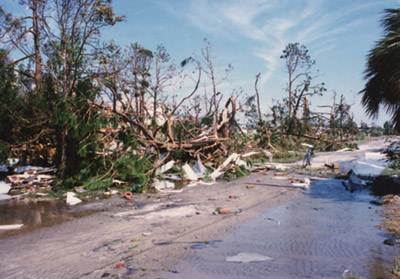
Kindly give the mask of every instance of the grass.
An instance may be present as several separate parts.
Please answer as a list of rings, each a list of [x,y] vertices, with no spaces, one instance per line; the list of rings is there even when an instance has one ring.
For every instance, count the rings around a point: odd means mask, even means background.
[[[304,153],[300,152],[276,152],[274,153],[273,154],[273,162],[276,163],[292,163],[303,159],[305,152]]]

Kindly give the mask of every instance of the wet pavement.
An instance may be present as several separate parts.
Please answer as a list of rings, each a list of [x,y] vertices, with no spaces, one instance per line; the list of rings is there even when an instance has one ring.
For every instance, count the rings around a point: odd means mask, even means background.
[[[374,198],[365,191],[352,193],[346,192],[340,180],[315,180],[308,191],[302,196],[288,203],[258,214],[254,219],[242,225],[222,238],[211,240],[200,249],[197,245],[193,255],[185,259],[174,268],[174,273],[169,272],[161,273],[160,278],[203,278],[210,278],[214,279],[225,278],[233,279],[240,278],[342,278],[343,274],[372,278],[391,278],[390,271],[392,267],[394,258],[399,255],[399,248],[385,245],[383,241],[390,236],[375,227],[382,220],[379,214],[380,207],[370,203]],[[262,261],[241,262],[229,261],[233,258],[243,258],[244,255],[259,256]]]
[[[12,230],[0,230],[0,238],[6,237],[17,234],[29,232],[38,228],[50,226],[64,222],[73,218],[73,214],[69,213],[64,201],[55,200],[51,201],[39,201],[35,199],[19,199],[15,198],[10,200],[0,202],[0,229],[2,225],[23,224],[22,229]]]

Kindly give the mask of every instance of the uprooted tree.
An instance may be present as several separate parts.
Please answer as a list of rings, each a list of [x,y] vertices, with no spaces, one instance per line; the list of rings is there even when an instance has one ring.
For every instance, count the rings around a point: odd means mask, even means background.
[[[291,135],[332,142],[333,139],[324,138],[329,117],[310,111],[309,98],[324,91],[322,84],[312,85],[311,81],[315,76],[311,71],[312,61],[305,47],[295,44],[289,44],[284,53],[289,74],[288,92],[290,97],[273,105],[271,115],[261,113],[260,96],[257,85],[261,74],[256,75],[254,96],[246,101],[241,99],[243,91],[221,92],[221,84],[226,81],[233,68],[230,64],[221,74],[218,70],[210,43],[206,40],[199,56],[194,55],[182,61],[180,67],[175,65],[164,47],[160,44],[154,52],[136,42],[122,48],[113,42],[102,42],[100,37],[102,30],[120,22],[124,18],[114,15],[110,0],[57,0],[53,1],[27,0],[20,3],[29,7],[29,16],[17,18],[0,8],[0,38],[5,49],[0,51],[0,75],[3,81],[0,85],[0,154],[2,160],[12,157],[21,158],[20,164],[35,164],[43,166],[56,166],[58,170],[58,187],[70,187],[84,185],[89,188],[97,188],[109,186],[115,178],[138,186],[138,191],[146,190],[159,167],[169,160],[177,160],[183,163],[193,160],[199,160],[208,165],[209,169],[216,169],[224,157],[234,150],[261,148],[275,149],[273,144],[281,145],[282,139]],[[352,119],[344,100],[339,105],[333,104],[334,114],[331,118],[332,127],[338,127],[343,130]],[[235,118],[242,108],[255,115],[254,121],[249,130],[255,130],[256,134],[244,133]],[[334,135],[344,139],[344,134],[332,128]],[[29,33],[35,39],[30,44]],[[180,89],[179,98],[175,96]]]
[[[153,52],[136,43],[124,49],[112,43],[101,43],[100,34],[105,27],[113,25],[124,19],[114,15],[110,1],[94,0],[56,0],[52,2],[34,0],[20,2],[27,5],[33,14],[19,19],[1,9],[1,39],[7,49],[1,55],[1,73],[6,81],[1,88],[5,106],[0,107],[2,118],[2,130],[1,147],[3,158],[12,157],[24,158],[21,163],[27,163],[58,166],[59,185],[68,187],[84,184],[90,187],[99,187],[107,185],[115,178],[135,183],[143,187],[148,186],[149,179],[160,165],[168,159],[179,159],[200,158],[205,162],[222,155],[227,155],[228,151],[224,144],[229,138],[234,122],[236,107],[234,98],[228,98],[224,107],[220,110],[216,89],[221,81],[217,80],[211,55],[211,46],[207,41],[202,54],[203,62],[193,58],[186,59],[182,65],[194,72],[192,89],[179,101],[167,104],[164,89],[175,84],[182,72],[171,62],[165,48],[160,46]],[[215,120],[206,125],[181,118],[183,105],[196,95],[202,78],[202,73],[210,78],[213,92],[211,116]],[[12,62],[8,57],[8,53],[16,49],[23,56]],[[33,45],[26,44],[30,32],[35,38]],[[32,74],[30,65],[32,61],[35,69]],[[28,60],[28,65],[18,64]]]

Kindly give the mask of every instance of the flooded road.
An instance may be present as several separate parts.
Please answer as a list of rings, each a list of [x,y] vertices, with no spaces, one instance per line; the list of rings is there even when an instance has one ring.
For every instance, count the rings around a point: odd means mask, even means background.
[[[314,181],[310,189],[301,196],[288,203],[258,214],[254,219],[240,226],[232,232],[219,239],[209,240],[213,245],[204,244],[202,248],[196,247],[194,254],[177,265],[174,269],[177,273],[162,273],[160,278],[211,278],[215,279],[222,278],[333,278],[342,278],[343,274],[372,278],[391,278],[390,272],[394,257],[398,255],[399,250],[395,247],[384,245],[383,240],[389,237],[382,231],[374,227],[382,222],[379,213],[380,207],[369,203],[374,198],[366,192],[360,192],[350,193],[344,190],[340,180],[329,179]],[[250,259],[247,263],[245,258],[250,255]]]

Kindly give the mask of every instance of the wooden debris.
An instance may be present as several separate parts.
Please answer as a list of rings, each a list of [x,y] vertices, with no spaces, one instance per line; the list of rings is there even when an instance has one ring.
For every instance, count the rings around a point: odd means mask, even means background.
[[[6,179],[7,182],[10,183],[12,188],[24,188],[30,186],[48,187],[53,181],[55,177],[54,175],[44,174],[39,172],[35,170],[30,170],[26,171],[22,174],[15,174],[7,176]]]

